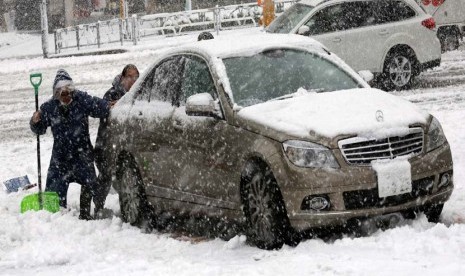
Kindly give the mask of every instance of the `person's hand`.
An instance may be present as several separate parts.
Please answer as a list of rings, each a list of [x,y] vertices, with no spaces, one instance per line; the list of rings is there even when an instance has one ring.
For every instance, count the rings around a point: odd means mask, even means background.
[[[34,112],[32,117],[32,121],[34,124],[38,123],[41,119],[41,111],[38,111]]]

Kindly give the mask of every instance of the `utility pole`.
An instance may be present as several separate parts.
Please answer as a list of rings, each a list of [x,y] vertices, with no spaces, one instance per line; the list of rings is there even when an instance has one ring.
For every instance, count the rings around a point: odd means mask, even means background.
[[[185,11],[191,11],[192,9],[192,5],[191,0],[186,0],[185,3]]]
[[[125,20],[127,15],[126,12],[126,5],[125,0],[120,0],[120,19],[124,20],[124,18]]]
[[[47,11],[47,7],[46,0],[42,0],[40,4],[41,20],[41,28],[42,44],[43,54],[44,58],[48,58],[48,24]]]

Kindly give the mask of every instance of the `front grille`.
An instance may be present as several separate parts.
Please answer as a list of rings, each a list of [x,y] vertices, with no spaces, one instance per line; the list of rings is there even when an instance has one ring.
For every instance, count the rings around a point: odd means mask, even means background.
[[[411,128],[408,135],[390,137],[382,139],[370,139],[358,137],[351,138],[339,141],[339,147],[344,157],[349,164],[362,165],[369,165],[371,161],[383,159],[392,159],[396,157],[410,154],[414,156],[420,154],[423,149],[423,144],[424,140],[423,135],[423,130],[420,128]]]
[[[412,192],[399,195],[391,196],[383,198],[379,198],[377,188],[366,190],[361,190],[345,192],[343,193],[343,197],[345,205],[346,210],[351,210],[369,208],[375,208],[393,206],[405,203],[415,199],[419,197],[431,194],[434,182],[435,175],[429,177],[418,180],[412,182]]]

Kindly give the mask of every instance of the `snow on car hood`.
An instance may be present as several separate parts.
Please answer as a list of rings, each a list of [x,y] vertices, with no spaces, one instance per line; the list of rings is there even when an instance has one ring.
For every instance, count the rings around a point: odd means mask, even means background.
[[[317,93],[307,92],[289,99],[271,101],[243,108],[236,114],[240,118],[291,135],[299,137],[308,137],[310,133],[332,138],[341,135],[357,135],[361,137],[376,138],[382,138],[390,136],[407,134],[409,126],[416,123],[426,124],[429,114],[421,110],[412,103],[401,98],[376,89],[368,88],[342,90],[333,92]]]

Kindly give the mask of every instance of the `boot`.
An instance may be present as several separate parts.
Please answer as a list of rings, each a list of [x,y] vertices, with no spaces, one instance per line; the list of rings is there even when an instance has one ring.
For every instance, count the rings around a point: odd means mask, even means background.
[[[82,185],[81,187],[80,202],[80,212],[79,219],[82,220],[92,220],[92,216],[90,214],[91,206],[92,196],[90,188],[86,185]]]

